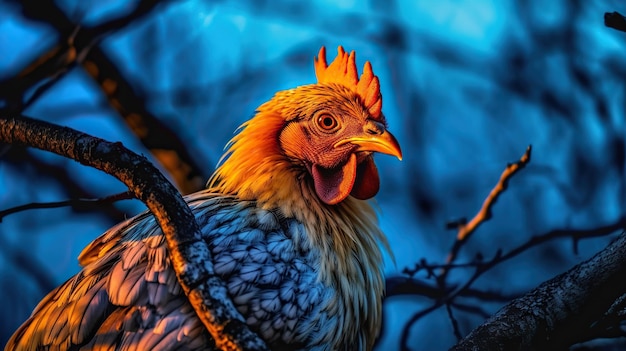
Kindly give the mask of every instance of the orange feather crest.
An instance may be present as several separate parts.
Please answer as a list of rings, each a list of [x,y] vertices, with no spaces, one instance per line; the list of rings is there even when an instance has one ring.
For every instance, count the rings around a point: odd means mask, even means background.
[[[338,54],[334,61],[329,65],[327,64],[325,47],[322,46],[317,57],[315,57],[314,62],[315,70],[318,83],[337,83],[345,86],[352,90],[361,98],[362,102],[370,114],[375,119],[381,119],[382,100],[382,96],[380,92],[380,86],[378,77],[373,74],[371,63],[367,60],[364,66],[363,72],[359,80],[356,66],[355,57],[355,52],[351,51],[349,55],[344,51],[342,46],[338,46]]]

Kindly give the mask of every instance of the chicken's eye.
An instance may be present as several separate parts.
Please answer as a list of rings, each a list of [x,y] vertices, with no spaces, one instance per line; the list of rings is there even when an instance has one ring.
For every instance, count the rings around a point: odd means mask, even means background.
[[[338,124],[338,121],[332,116],[328,114],[323,114],[318,117],[317,122],[319,126],[319,127],[325,131],[331,131],[337,128]]]

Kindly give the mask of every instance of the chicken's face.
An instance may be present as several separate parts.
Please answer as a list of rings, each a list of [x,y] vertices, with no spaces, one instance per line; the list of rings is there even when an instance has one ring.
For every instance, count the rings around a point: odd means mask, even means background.
[[[315,61],[315,71],[319,82],[279,92],[270,100],[259,107],[255,116],[244,124],[240,132],[230,142],[225,161],[212,176],[208,186],[215,192],[235,195],[242,199],[254,200],[268,208],[280,208],[285,214],[306,217],[312,196],[316,196],[323,204],[334,205],[340,203],[350,195],[359,199],[368,199],[374,196],[379,188],[379,176],[371,154],[377,152],[393,155],[401,159],[401,151],[397,141],[386,129],[386,121],[382,111],[382,98],[378,79],[373,73],[370,62],[366,62],[361,77],[357,73],[354,52],[348,54],[339,46],[338,55],[330,65],[326,64],[325,49],[321,49]],[[302,192],[303,185],[308,188]]]
[[[329,83],[305,86],[281,93],[276,96],[277,101],[289,101],[286,105],[277,104],[287,121],[279,136],[279,144],[285,155],[295,164],[304,167],[309,174],[317,195],[324,203],[332,205],[340,202],[350,195],[360,199],[369,199],[377,193],[379,188],[379,179],[377,169],[371,156],[374,151],[396,156],[401,159],[401,149],[393,135],[386,130],[384,116],[372,116],[357,93],[340,84]]]

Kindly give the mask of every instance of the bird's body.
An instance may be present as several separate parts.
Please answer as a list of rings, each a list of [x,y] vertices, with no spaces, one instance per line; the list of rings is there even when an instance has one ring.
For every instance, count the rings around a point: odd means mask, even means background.
[[[381,244],[387,244],[378,226],[374,211],[365,199],[372,197],[378,189],[378,176],[370,153],[377,151],[400,156],[399,146],[390,134],[385,132],[377,80],[369,67],[370,81],[375,81],[375,93],[323,76],[323,69],[317,66],[319,83],[282,92],[259,108],[256,115],[231,142],[228,157],[213,176],[207,189],[185,197],[200,226],[203,238],[211,250],[215,271],[224,281],[235,305],[247,323],[274,349],[333,350],[371,350],[380,327],[383,289]],[[46,296],[7,344],[6,350],[76,350],[80,349],[125,350],[194,350],[215,348],[212,338],[195,313],[177,281],[169,260],[164,236],[151,214],[145,213],[117,225],[90,244],[79,257],[83,270]],[[343,71],[355,60],[339,50],[341,61],[327,68],[329,73],[343,62]]]

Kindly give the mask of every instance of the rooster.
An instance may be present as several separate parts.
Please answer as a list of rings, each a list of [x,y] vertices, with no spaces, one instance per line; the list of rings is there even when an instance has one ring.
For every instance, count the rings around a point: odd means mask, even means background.
[[[317,83],[279,92],[268,102],[264,103],[231,141],[221,164],[209,181],[206,189],[186,197],[212,253],[215,270],[224,281],[236,307],[252,330],[258,333],[272,349],[309,350],[371,350],[381,325],[384,288],[381,247],[389,247],[377,223],[375,212],[368,202],[379,190],[379,175],[373,160],[374,151],[402,158],[399,142],[387,130],[378,80],[368,61],[358,78],[354,52],[348,54],[339,46],[337,58],[328,66],[323,46],[314,61]],[[169,259],[164,236],[152,215],[146,212],[114,226],[85,248],[78,258],[83,270],[46,296],[8,342],[5,350],[171,350],[215,349],[215,343],[195,313],[177,281]]]

